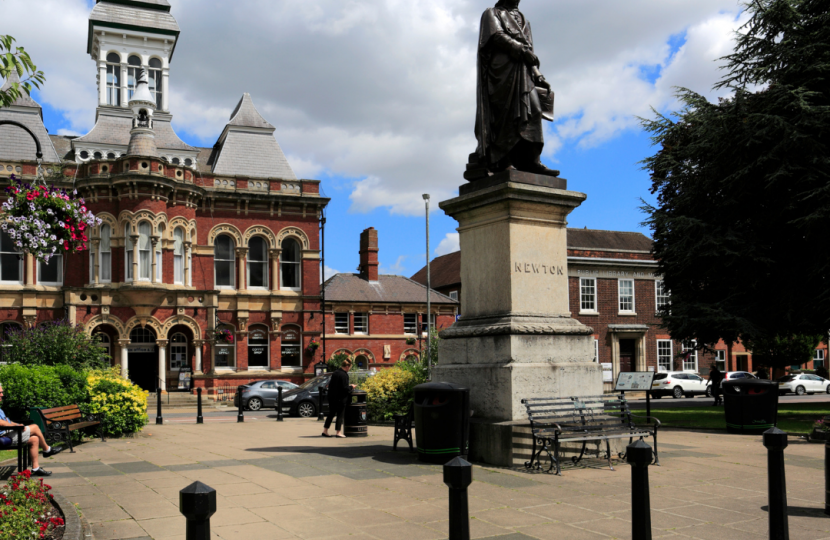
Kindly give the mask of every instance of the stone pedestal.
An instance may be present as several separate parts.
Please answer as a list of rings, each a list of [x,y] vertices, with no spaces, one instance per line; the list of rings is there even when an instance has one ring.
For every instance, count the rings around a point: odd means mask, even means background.
[[[434,368],[433,380],[458,383],[471,388],[471,404],[478,427],[489,432],[502,426],[512,432],[516,423],[528,420],[521,399],[539,397],[560,397],[601,394],[603,390],[601,367],[594,362],[593,330],[572,318],[569,309],[566,222],[567,215],[587,198],[584,194],[567,190],[566,180],[512,171],[497,175],[485,181],[464,186],[459,197],[440,203],[440,208],[460,223],[462,319],[452,327],[441,332],[438,365]],[[480,444],[474,457],[494,464],[511,465],[501,451],[486,452]],[[471,440],[483,439],[474,433]],[[512,437],[506,432],[503,441]]]

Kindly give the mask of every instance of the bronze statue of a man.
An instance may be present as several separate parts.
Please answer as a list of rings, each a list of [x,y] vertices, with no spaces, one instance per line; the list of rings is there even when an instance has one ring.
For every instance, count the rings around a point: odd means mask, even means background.
[[[540,156],[544,145],[542,118],[552,120],[553,108],[553,93],[539,70],[540,61],[534,52],[530,23],[518,9],[520,0],[499,0],[495,7],[486,9],[481,19],[477,69],[477,112],[475,129],[478,145],[476,152],[471,154],[465,178],[471,182],[505,170],[516,170],[558,177],[559,172],[549,169],[541,163]]]

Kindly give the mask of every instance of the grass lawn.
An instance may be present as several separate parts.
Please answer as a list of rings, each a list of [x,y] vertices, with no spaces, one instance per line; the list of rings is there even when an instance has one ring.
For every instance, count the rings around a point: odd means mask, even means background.
[[[652,415],[660,420],[663,427],[702,428],[707,429],[726,430],[723,407],[706,406],[689,408],[661,409],[652,405]],[[790,433],[805,434],[811,432],[814,422],[826,415],[830,415],[830,403],[787,403],[779,405],[777,427]],[[635,412],[635,414],[642,414],[645,412]]]
[[[15,450],[0,450],[0,461],[3,461],[9,459],[16,459],[17,457],[17,451]]]

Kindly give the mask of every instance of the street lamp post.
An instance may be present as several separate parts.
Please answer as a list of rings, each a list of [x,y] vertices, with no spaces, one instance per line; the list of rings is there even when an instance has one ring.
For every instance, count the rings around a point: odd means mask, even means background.
[[[429,208],[430,194],[423,194],[423,198],[425,202],[426,222],[426,278],[427,282],[426,287],[426,302],[427,306],[426,321],[427,334],[426,343],[426,348],[428,367],[431,371],[431,309],[430,294],[431,290],[430,267],[430,255],[429,232]]]

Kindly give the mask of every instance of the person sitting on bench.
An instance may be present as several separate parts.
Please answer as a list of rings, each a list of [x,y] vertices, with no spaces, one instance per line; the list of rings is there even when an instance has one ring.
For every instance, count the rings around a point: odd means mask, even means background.
[[[46,442],[46,440],[40,428],[35,424],[26,426],[22,433],[23,442],[29,445],[30,458],[32,465],[32,476],[47,477],[53,473],[39,467],[38,456],[39,448],[43,449],[43,457],[50,457],[56,453]],[[23,425],[10,421],[1,408],[0,410],[0,431],[5,427]],[[14,430],[8,430],[0,433],[0,436],[6,436],[12,438],[12,444],[17,444],[18,433]],[[4,397],[2,385],[0,385],[0,402]]]

